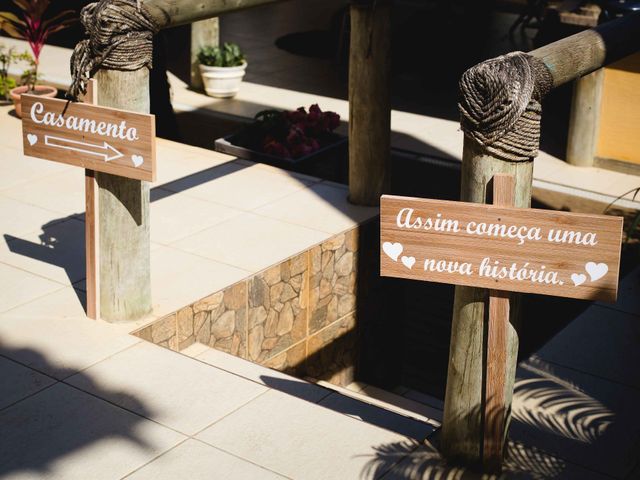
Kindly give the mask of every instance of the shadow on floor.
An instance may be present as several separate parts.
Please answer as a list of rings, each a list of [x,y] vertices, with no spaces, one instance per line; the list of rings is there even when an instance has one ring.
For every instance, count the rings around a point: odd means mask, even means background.
[[[0,437],[0,477],[41,478],[55,476],[56,469],[72,456],[77,462],[80,455],[88,456],[85,474],[90,475],[91,468],[99,468],[101,454],[95,452],[87,453],[89,448],[103,442],[113,441],[120,442],[127,448],[113,444],[109,447],[111,455],[119,455],[127,449],[149,451],[154,448],[139,433],[140,424],[144,418],[98,398],[116,396],[123,399],[143,416],[150,417],[153,413],[136,398],[125,392],[106,391],[85,373],[71,370],[64,372],[51,363],[41,352],[28,348],[13,348],[0,344],[0,423],[2,430]],[[79,378],[84,385],[89,385],[94,393],[90,395],[42,372],[57,371],[62,379],[75,373],[74,380]],[[39,371],[34,370],[28,365],[37,365]],[[90,466],[93,459],[96,465]]]

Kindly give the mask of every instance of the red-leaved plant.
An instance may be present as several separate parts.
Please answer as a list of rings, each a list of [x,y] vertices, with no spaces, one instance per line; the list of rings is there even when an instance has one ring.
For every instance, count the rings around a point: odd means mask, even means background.
[[[10,36],[27,41],[32,51],[34,58],[33,71],[28,80],[29,90],[33,90],[37,79],[40,54],[49,36],[67,27],[76,20],[73,16],[73,10],[66,10],[46,20],[42,18],[50,3],[50,0],[12,0],[22,11],[22,19],[10,12],[0,12],[0,30],[4,30]]]
[[[340,118],[338,114],[329,111],[323,112],[318,105],[310,105],[308,113],[303,106],[294,111],[266,110],[258,113],[255,117],[255,121],[244,130],[235,136],[235,143],[286,159],[296,159],[312,153],[331,141],[335,141],[331,133],[339,126]]]

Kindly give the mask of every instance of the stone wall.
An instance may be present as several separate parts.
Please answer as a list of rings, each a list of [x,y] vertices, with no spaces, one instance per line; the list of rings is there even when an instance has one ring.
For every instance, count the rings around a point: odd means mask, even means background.
[[[179,351],[197,342],[260,364],[298,376],[307,376],[345,386],[355,379],[363,334],[366,330],[364,311],[365,292],[374,292],[378,277],[379,248],[376,233],[378,218],[337,235],[327,241],[181,309],[142,328],[133,334],[156,344]],[[367,300],[368,312],[378,312],[376,308]],[[365,295],[375,300],[376,295]]]

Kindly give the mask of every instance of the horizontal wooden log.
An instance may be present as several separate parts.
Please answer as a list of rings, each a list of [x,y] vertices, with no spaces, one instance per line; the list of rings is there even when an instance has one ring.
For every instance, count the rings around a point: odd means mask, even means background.
[[[145,0],[144,5],[161,28],[167,28],[190,23],[215,17],[221,14],[278,2],[284,0]]]
[[[587,30],[552,43],[532,51],[529,54],[540,59],[544,62],[552,76],[554,88],[574,80],[640,50],[640,13],[636,13],[605,23],[594,29]]]

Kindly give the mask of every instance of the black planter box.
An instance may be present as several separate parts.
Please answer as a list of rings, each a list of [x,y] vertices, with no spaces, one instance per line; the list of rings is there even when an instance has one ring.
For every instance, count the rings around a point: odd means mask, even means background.
[[[337,134],[333,135],[335,141],[324,146],[312,153],[295,159],[288,159],[233,144],[235,135],[233,134],[215,140],[214,147],[216,151],[247,160],[267,164],[287,170],[303,173],[320,177],[324,179],[341,182],[346,182],[347,178],[348,148],[348,138]]]

